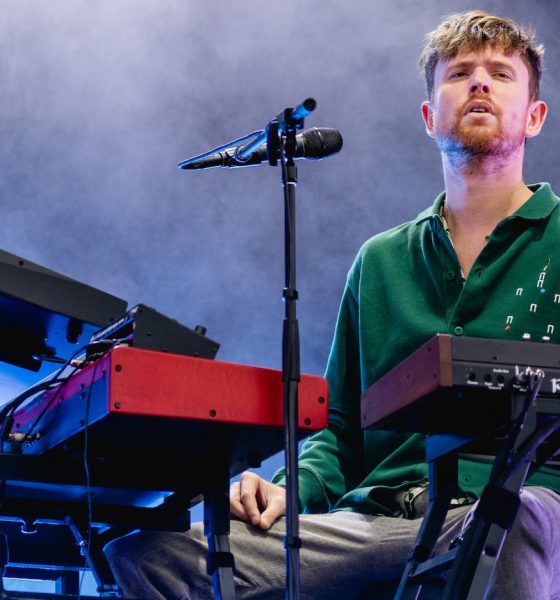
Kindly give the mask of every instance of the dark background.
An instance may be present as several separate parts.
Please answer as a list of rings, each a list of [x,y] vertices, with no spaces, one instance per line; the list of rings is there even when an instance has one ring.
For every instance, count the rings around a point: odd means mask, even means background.
[[[347,2],[323,0],[271,2],[251,0],[199,2],[184,0],[0,0],[0,247],[125,299],[132,305],[142,302],[189,326],[206,325],[209,335],[222,344],[218,359],[280,368],[283,271],[283,213],[280,171],[267,166],[236,170],[178,171],[176,163],[261,127],[280,111],[312,95],[319,105],[305,125],[337,127],[345,137],[342,154],[322,162],[299,162],[298,212],[298,287],[303,371],[322,374],[347,270],[359,246],[373,234],[415,217],[442,188],[440,158],[432,140],[425,135],[419,109],[425,94],[416,64],[424,35],[447,13],[474,7],[470,1],[356,0]],[[560,50],[557,40],[560,6],[555,0],[515,1],[480,1],[477,6],[534,26],[547,50],[541,97],[549,102],[550,113],[542,135],[528,144],[525,181],[549,180],[558,190],[557,148],[559,133]],[[0,371],[0,392],[6,401],[18,386]]]

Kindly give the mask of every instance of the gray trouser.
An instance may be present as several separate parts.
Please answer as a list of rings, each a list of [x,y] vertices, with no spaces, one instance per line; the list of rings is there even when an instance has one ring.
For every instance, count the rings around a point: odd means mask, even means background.
[[[310,600],[390,598],[402,573],[408,552],[414,541],[421,521],[365,515],[348,512],[338,512],[320,515],[302,515],[300,519],[302,599]],[[211,582],[206,573],[206,543],[201,524],[195,524],[188,533],[138,532],[111,542],[105,550],[118,583],[127,597],[145,600],[199,600],[212,598]],[[507,538],[498,564],[492,599],[535,600],[560,599],[560,496],[544,488],[527,488],[522,495],[522,504],[514,526]],[[285,576],[283,539],[285,522],[282,518],[267,533],[234,519],[231,524],[230,546],[235,558],[236,572],[235,581],[238,598],[275,600],[284,598]],[[460,533],[464,519],[470,507],[460,507],[449,512],[435,552],[445,551],[450,541]]]

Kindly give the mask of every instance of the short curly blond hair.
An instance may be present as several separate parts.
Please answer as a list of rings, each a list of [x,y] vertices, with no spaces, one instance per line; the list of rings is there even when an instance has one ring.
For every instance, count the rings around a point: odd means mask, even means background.
[[[428,98],[432,97],[435,68],[439,60],[448,60],[463,52],[478,51],[488,46],[500,48],[507,54],[516,53],[522,57],[528,66],[530,76],[529,91],[531,99],[537,99],[539,95],[540,81],[542,73],[542,61],[544,53],[544,45],[535,43],[535,34],[533,28],[525,28],[506,18],[491,15],[483,11],[477,10],[452,14],[446,17],[435,30],[426,35],[425,42],[419,61],[425,80]]]

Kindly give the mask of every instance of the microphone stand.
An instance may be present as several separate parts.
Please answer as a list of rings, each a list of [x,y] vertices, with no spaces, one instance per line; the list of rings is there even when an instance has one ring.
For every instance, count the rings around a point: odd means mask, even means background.
[[[286,534],[285,538],[286,560],[286,595],[289,600],[299,600],[300,589],[299,551],[302,545],[299,535],[299,508],[297,446],[298,412],[298,386],[300,379],[300,352],[299,333],[296,309],[298,294],[296,286],[295,209],[295,190],[297,183],[297,169],[294,162],[296,146],[296,130],[303,128],[304,120],[316,107],[314,98],[308,98],[295,108],[287,108],[268,124],[265,130],[254,132],[242,138],[179,164],[181,169],[200,159],[236,145],[235,158],[241,161],[249,159],[253,153],[266,142],[267,146],[268,161],[271,166],[276,166],[280,158],[284,196],[285,230],[285,285],[283,291],[283,299],[285,303],[285,318],[283,324],[282,347],[282,365],[286,486]]]
[[[285,318],[283,322],[282,349],[283,404],[284,414],[284,446],[286,478],[286,534],[284,542],[286,551],[286,597],[290,600],[300,600],[300,549],[302,544],[299,535],[299,504],[298,481],[298,438],[297,434],[298,422],[298,386],[300,379],[300,353],[299,330],[296,311],[298,295],[296,287],[296,246],[295,207],[297,176],[297,168],[294,161],[294,156],[296,145],[296,130],[303,127],[304,117],[314,110],[316,104],[313,99],[309,98],[294,109],[288,108],[267,126],[266,135],[269,163],[274,167],[277,163],[277,157],[280,157],[284,202],[285,238],[285,285],[283,291],[283,298],[285,305]],[[240,154],[247,152],[247,148],[242,148]]]
[[[280,154],[284,200],[285,240],[285,286],[283,292],[285,307],[285,318],[283,323],[282,354],[285,459],[286,477],[286,535],[285,539],[286,561],[287,599],[298,600],[300,596],[300,583],[299,554],[301,546],[301,540],[299,536],[299,507],[297,450],[298,450],[297,430],[298,424],[298,386],[300,379],[300,351],[298,322],[296,312],[298,293],[296,287],[296,253],[295,202],[297,179],[297,170],[293,157],[295,149],[295,125],[287,124],[284,144],[280,144]]]

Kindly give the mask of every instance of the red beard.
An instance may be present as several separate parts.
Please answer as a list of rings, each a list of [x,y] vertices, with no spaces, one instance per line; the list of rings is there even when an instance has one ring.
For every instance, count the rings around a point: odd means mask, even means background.
[[[503,158],[509,156],[525,143],[524,131],[505,130],[502,121],[502,112],[498,107],[491,103],[493,117],[498,125],[491,126],[484,123],[473,123],[465,124],[464,120],[468,103],[464,104],[456,113],[454,124],[449,131],[442,134],[436,132],[436,140],[441,151],[451,157],[463,158],[476,157],[490,157],[494,156]]]

